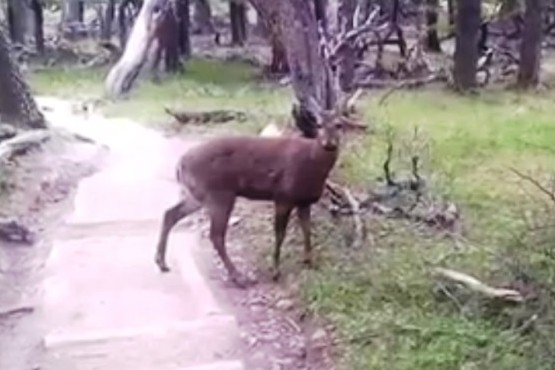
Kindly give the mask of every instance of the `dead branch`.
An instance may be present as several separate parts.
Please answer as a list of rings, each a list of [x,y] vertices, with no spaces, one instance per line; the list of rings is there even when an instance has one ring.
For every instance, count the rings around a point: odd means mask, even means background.
[[[24,132],[12,138],[5,140],[0,143],[0,161],[5,160],[12,160],[16,156],[24,155],[30,150],[39,146],[51,138],[51,132],[48,130],[34,130],[32,131]]]
[[[174,118],[178,122],[185,124],[191,123],[195,124],[216,123],[226,123],[232,121],[244,121],[247,119],[247,115],[243,112],[230,110],[218,110],[198,112],[178,111],[173,110],[167,107],[164,107],[165,112]]]
[[[522,294],[517,290],[498,288],[492,287],[467,274],[444,268],[434,268],[434,274],[438,277],[463,285],[468,289],[474,292],[479,293],[489,298],[496,299],[500,299],[505,301],[519,303],[524,301]]]
[[[546,195],[555,203],[555,196],[554,192],[548,189],[537,180],[530,176],[523,173],[519,171],[514,168],[510,168],[510,170],[522,179],[527,181],[534,185],[536,188]]]

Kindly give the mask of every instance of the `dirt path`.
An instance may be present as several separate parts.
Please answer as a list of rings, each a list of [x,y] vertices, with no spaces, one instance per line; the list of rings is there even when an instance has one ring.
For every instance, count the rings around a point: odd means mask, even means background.
[[[200,216],[177,227],[170,237],[169,252],[170,274],[160,274],[155,267],[153,257],[161,216],[166,208],[176,202],[178,190],[174,181],[174,166],[178,157],[197,142],[164,137],[159,133],[126,120],[72,114],[71,103],[40,97],[39,104],[45,108],[49,120],[57,126],[94,140],[109,149],[99,162],[100,170],[80,182],[73,203],[73,209],[54,233],[52,248],[43,248],[43,255],[26,260],[39,262],[46,260],[44,273],[35,276],[32,285],[24,279],[17,279],[20,299],[29,288],[35,291],[33,305],[35,311],[5,333],[19,335],[23,341],[6,346],[5,368],[27,370],[37,368],[49,370],[128,369],[212,369],[216,370],[247,369],[332,369],[325,350],[326,332],[305,322],[291,295],[291,284],[274,284],[263,279],[255,288],[243,291],[229,285],[210,245],[201,236],[207,225]],[[230,249],[238,265],[245,270],[253,266],[249,251],[244,249],[241,226],[232,226]],[[238,211],[239,219],[254,209],[241,202]],[[53,219],[61,219],[62,210]],[[0,349],[4,337],[0,331]]]

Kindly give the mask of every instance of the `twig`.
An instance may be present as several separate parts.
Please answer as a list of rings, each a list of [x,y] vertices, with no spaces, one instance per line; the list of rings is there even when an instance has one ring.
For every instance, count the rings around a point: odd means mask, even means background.
[[[528,175],[522,173],[514,168],[510,168],[510,170],[522,179],[523,179],[531,183],[538,189],[543,193],[546,195],[555,203],[555,196],[554,192],[548,189],[537,180]]]
[[[472,291],[483,294],[485,297],[500,299],[507,301],[518,303],[524,301],[524,298],[520,292],[516,290],[499,288],[492,287],[469,275],[449,269],[439,268],[435,268],[434,271],[437,276],[463,285]]]

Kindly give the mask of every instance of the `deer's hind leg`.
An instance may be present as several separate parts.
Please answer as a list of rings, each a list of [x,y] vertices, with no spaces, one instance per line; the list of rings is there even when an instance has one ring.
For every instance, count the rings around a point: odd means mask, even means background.
[[[201,204],[190,196],[186,196],[177,204],[166,211],[164,215],[159,240],[157,246],[155,261],[161,272],[168,272],[170,270],[166,262],[166,254],[169,231],[181,220],[187,216],[199,210],[202,206]]]
[[[224,266],[228,274],[231,281],[239,288],[245,288],[255,282],[250,280],[239,272],[228,256],[226,246],[226,236],[229,218],[234,207],[235,201],[235,194],[221,193],[216,195],[212,194],[206,203],[206,208],[210,218],[210,239]]]

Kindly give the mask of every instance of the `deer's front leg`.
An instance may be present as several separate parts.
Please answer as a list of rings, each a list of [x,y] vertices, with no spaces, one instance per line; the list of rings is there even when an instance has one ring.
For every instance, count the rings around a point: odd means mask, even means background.
[[[286,232],[287,227],[291,212],[293,207],[287,204],[276,203],[275,206],[274,231],[275,231],[275,247],[273,255],[273,275],[272,277],[274,281],[278,280],[280,276],[280,263],[281,247],[285,238]]]

